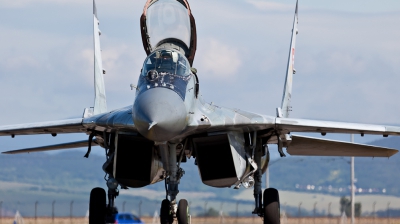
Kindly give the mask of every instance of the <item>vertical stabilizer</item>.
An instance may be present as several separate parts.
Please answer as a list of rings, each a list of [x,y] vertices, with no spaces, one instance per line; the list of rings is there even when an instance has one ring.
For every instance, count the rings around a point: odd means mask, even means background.
[[[94,29],[94,80],[95,94],[94,111],[93,115],[99,114],[102,113],[107,112],[107,108],[105,90],[104,80],[103,75],[106,72],[103,70],[102,61],[100,43],[100,38],[101,32],[99,29],[99,21],[97,17],[97,11],[95,3],[95,1],[93,1],[93,7]]]
[[[294,68],[295,49],[296,37],[298,33],[298,0],[296,3],[296,7],[293,26],[289,54],[286,76],[283,93],[282,103],[281,108],[282,113],[281,116],[284,117],[289,117],[289,113],[291,110],[291,105],[290,107],[292,90],[293,76],[296,72]]]

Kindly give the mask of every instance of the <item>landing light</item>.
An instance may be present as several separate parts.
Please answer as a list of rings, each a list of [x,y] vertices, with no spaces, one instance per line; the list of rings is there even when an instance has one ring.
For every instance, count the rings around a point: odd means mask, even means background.
[[[115,180],[117,179],[111,178],[107,180],[107,184],[108,188],[114,190],[118,188],[118,182]]]

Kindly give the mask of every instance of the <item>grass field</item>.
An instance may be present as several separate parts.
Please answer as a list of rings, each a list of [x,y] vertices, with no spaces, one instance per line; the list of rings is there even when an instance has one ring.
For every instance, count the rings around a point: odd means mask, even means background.
[[[263,223],[261,219],[256,217],[252,218],[244,217],[235,218],[237,217],[227,217],[222,219],[213,217],[206,218],[194,217],[191,223],[194,224],[251,224],[259,224]],[[289,218],[281,219],[281,224],[350,224],[350,219],[347,219],[347,222],[343,222],[340,218],[312,218]],[[52,218],[48,218],[38,217],[37,219],[33,218],[24,218],[24,224],[87,224],[88,222],[87,218],[55,218],[53,221]],[[389,219],[385,218],[360,218],[355,220],[357,224],[400,224],[400,218],[393,218]],[[160,222],[152,217],[143,217],[142,219],[145,223],[149,224],[156,223]],[[14,219],[12,218],[4,218],[0,220],[0,224],[12,224]]]

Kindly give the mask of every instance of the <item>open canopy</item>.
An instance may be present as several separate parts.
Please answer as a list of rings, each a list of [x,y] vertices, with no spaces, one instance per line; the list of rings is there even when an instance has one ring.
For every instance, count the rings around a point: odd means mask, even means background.
[[[148,9],[147,14],[147,18],[146,22],[150,43],[153,49],[164,40],[172,38],[177,39],[183,42],[188,49],[190,46],[190,37],[191,33],[189,16],[187,10],[185,6],[175,0],[164,0],[162,1],[158,1],[151,5]]]
[[[173,48],[185,54],[191,64],[193,63],[196,47],[196,30],[194,18],[191,13],[189,3],[185,0],[148,0],[145,6],[143,14],[141,18],[141,27],[143,44],[146,52],[148,55],[156,49],[161,48]]]

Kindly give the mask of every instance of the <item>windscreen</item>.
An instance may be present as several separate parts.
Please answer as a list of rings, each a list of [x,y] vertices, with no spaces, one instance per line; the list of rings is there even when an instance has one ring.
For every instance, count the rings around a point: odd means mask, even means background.
[[[170,38],[178,39],[185,43],[188,48],[190,47],[191,32],[190,19],[188,13],[188,9],[176,0],[159,0],[153,4],[148,8],[146,18],[147,16],[146,24],[151,46],[154,49],[160,41]]]
[[[179,94],[183,100],[185,97],[187,84],[191,77],[190,66],[188,61],[185,56],[178,52],[173,50],[156,50],[151,54],[147,57],[144,63],[138,85],[138,94],[142,93],[148,89],[161,87],[162,88],[168,88],[174,91]]]
[[[143,76],[149,75],[149,71],[160,73],[166,73],[173,74],[179,76],[188,76],[190,73],[190,65],[185,56],[178,52],[173,50],[157,50],[150,55],[145,61],[142,72]]]

